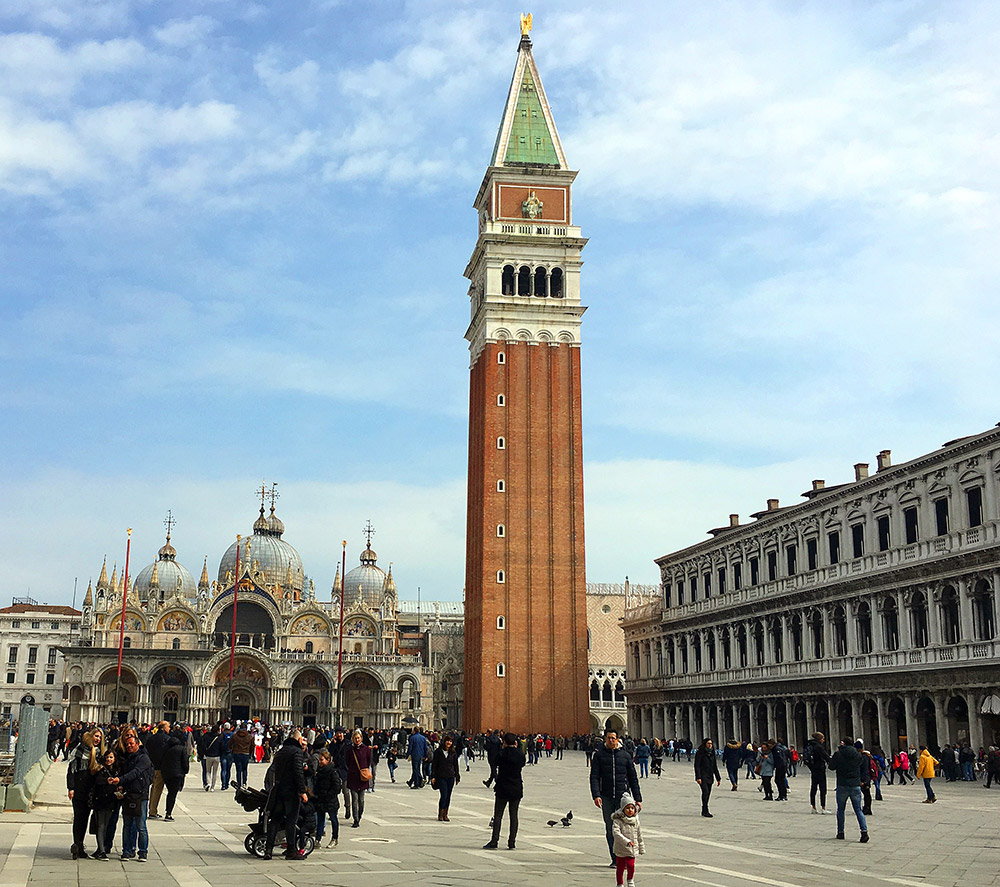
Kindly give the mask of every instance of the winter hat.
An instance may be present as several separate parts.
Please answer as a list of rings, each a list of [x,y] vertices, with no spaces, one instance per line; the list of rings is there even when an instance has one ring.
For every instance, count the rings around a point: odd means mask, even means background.
[[[620,813],[624,813],[625,808],[630,805],[635,805],[635,802],[631,795],[627,792],[622,795],[618,811]]]
[[[859,750],[859,751],[863,749],[864,748],[864,744],[862,739],[857,739],[854,744],[855,748]]]

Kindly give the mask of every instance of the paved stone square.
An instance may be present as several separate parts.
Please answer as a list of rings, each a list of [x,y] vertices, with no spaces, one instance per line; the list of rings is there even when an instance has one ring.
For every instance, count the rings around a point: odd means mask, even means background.
[[[266,884],[335,887],[383,885],[465,885],[489,883],[564,885],[614,885],[614,873],[608,870],[601,815],[591,802],[583,753],[567,753],[565,760],[546,759],[525,770],[526,790],[516,851],[483,851],[494,796],[480,782],[489,773],[483,762],[475,762],[454,793],[449,823],[436,822],[437,794],[428,788],[413,792],[401,781],[390,785],[384,763],[378,769],[377,791],[369,796],[361,829],[342,828],[339,848],[318,850],[304,862],[260,861],[247,854],[242,844],[252,818],[235,803],[232,791],[202,792],[196,764],[175,810],[176,822],[150,821],[150,862],[70,860],[70,807],[65,795],[65,763],[50,768],[32,813],[0,815],[0,887],[47,884],[111,887],[142,884],[226,887]],[[742,887],[754,883],[778,887],[920,885],[927,887],[1000,887],[1000,789],[985,790],[981,783],[935,783],[939,802],[925,806],[922,786],[888,786],[870,821],[871,843],[859,845],[857,823],[848,819],[846,842],[835,840],[835,817],[809,814],[807,773],[794,778],[788,803],[764,802],[754,783],[743,781],[735,794],[724,784],[712,797],[713,820],[700,817],[700,798],[689,763],[665,763],[662,779],[642,780],[644,807],[641,817],[647,853],[637,863],[636,885],[705,885],[709,887]],[[575,813],[571,828],[548,828],[545,823],[571,810]],[[252,766],[251,782],[260,785],[265,767]]]

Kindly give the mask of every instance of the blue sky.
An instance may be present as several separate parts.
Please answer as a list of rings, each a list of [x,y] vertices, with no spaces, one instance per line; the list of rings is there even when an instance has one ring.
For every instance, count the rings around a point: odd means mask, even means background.
[[[278,511],[321,596],[328,594],[344,538],[356,564],[366,518],[404,597],[460,599],[464,574],[468,298],[462,273],[476,239],[473,201],[491,152],[517,51],[519,5],[452,2],[294,3],[9,0],[0,9],[0,396],[2,427],[0,565],[7,592],[60,604],[124,553],[125,527],[134,526],[133,573],[155,557],[167,508],[175,514],[178,557],[196,576],[206,555],[211,574],[235,533],[249,531],[261,478],[280,484]],[[535,5],[534,51],[576,181],[575,220],[586,234],[583,345],[588,579],[657,581],[653,558],[697,541],[734,511],[748,516],[772,496],[791,504],[815,477],[839,483],[884,447],[900,462],[1000,421],[993,389],[998,367],[999,10],[991,2],[603,4],[572,2]]]

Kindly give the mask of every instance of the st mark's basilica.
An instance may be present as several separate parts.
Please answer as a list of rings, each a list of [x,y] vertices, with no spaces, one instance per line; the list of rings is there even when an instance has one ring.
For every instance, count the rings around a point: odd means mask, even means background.
[[[249,535],[231,544],[220,559],[216,580],[210,582],[206,557],[199,581],[183,566],[171,541],[172,518],[168,516],[166,541],[152,561],[127,581],[114,567],[109,580],[105,562],[96,586],[88,586],[82,609],[80,642],[65,649],[70,718],[93,722],[177,720],[196,724],[255,717],[267,722],[332,725],[337,720],[350,726],[390,727],[409,720],[431,722],[436,676],[421,648],[437,630],[444,638],[455,629],[432,603],[426,607],[432,626],[418,617],[416,626],[403,626],[391,564],[387,573],[379,567],[369,524],[359,564],[341,580],[339,567],[328,600],[319,600],[298,552],[285,538],[285,526],[275,513],[274,495],[267,515],[262,489],[260,511]],[[434,645],[442,672],[461,672],[461,639],[457,644]],[[344,595],[340,709],[337,698],[342,587]],[[119,683],[116,664],[124,617],[123,665]],[[236,597],[235,658],[232,681],[229,668]]]

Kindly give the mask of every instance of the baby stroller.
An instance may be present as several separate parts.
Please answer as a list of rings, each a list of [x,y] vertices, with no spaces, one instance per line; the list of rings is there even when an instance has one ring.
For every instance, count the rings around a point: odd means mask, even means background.
[[[235,800],[248,812],[258,812],[258,820],[247,824],[251,830],[244,840],[244,846],[248,853],[262,859],[266,851],[266,839],[270,812],[267,808],[269,793],[248,787],[241,787],[235,781],[230,784],[235,790]],[[303,804],[299,819],[300,848],[305,856],[309,856],[315,847],[315,836],[316,818],[311,806]],[[280,829],[276,837],[276,845],[284,845],[284,829]]]

